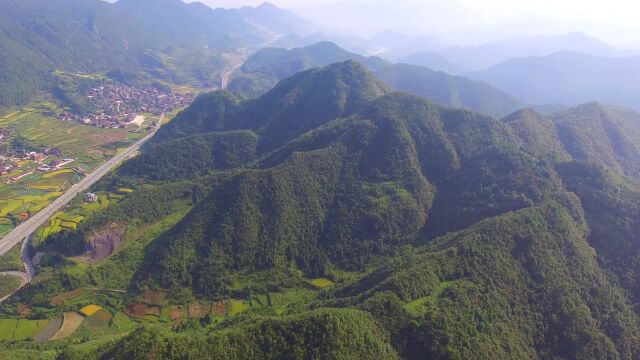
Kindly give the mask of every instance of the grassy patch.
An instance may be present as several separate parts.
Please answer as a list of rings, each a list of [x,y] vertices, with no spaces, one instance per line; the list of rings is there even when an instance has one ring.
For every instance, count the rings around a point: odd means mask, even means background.
[[[4,275],[0,275],[0,298],[2,298],[10,294],[11,294],[19,288],[22,282],[17,277]]]
[[[230,301],[230,309],[229,314],[232,315],[236,315],[245,311],[249,309],[250,305],[243,300],[240,300],[234,299]]]
[[[312,279],[308,282],[317,288],[321,289],[335,285],[334,284],[334,282],[329,279],[323,278],[315,278],[317,279]]]
[[[25,340],[30,339],[45,328],[49,322],[48,320],[28,320],[6,319],[0,319],[0,340],[12,341],[17,340]]]
[[[24,269],[22,261],[21,250],[21,244],[18,244],[11,249],[11,250],[0,257],[0,271],[23,271]]]

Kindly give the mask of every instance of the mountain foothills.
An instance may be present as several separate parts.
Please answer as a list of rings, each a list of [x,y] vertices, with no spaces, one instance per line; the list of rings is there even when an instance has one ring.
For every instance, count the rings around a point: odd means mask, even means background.
[[[360,62],[394,89],[427,98],[445,106],[466,108],[496,116],[503,116],[523,107],[524,105],[510,96],[484,83],[432,70],[428,68],[405,64],[392,64],[378,57],[366,57],[346,51],[333,43],[321,42],[306,47],[287,50],[282,48],[268,48],[260,50],[250,57],[235,75],[228,87],[229,91],[235,92],[246,97],[255,97],[261,95],[270,89],[279,81],[298,72],[315,67],[328,65],[340,61],[351,60]]]
[[[49,355],[67,359],[208,358],[242,358],[525,359],[635,359],[640,357],[640,287],[637,276],[640,182],[640,114],[592,103],[546,116],[525,109],[500,119],[465,110],[446,108],[414,95],[394,92],[361,64],[351,60],[294,74],[257,99],[245,100],[225,91],[204,94],[162,129],[139,157],[129,160],[97,189],[129,186],[137,189],[79,224],[77,228],[50,235],[33,245],[43,255],[39,276],[0,308],[6,315],[28,306],[33,320],[92,303],[135,314],[135,304],[167,304],[196,313],[192,304],[247,298],[258,304],[233,316],[174,321],[172,327],[146,321],[144,326],[126,327],[119,321],[97,340],[87,336],[52,344],[7,343],[6,356],[33,357]],[[104,258],[82,261],[106,232],[123,239],[115,252]],[[128,294],[99,292],[70,301],[71,294],[91,289],[126,289]]]
[[[143,74],[152,79],[207,88],[217,87],[217,77],[228,65],[227,53],[236,53],[235,49],[255,46],[269,42],[279,34],[305,30],[304,21],[291,13],[268,4],[256,8],[230,9],[212,9],[200,3],[186,4],[179,0],[122,0],[112,4],[101,0],[5,0],[2,5],[0,20],[0,106],[20,105],[31,101],[38,95],[38,91],[49,90],[54,70],[75,73],[103,73],[115,70],[126,73]]]

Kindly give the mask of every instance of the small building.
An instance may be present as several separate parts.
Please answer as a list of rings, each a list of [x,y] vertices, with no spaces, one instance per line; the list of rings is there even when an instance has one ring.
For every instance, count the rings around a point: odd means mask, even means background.
[[[18,214],[19,216],[19,221],[22,222],[23,222],[29,219],[30,215],[28,212],[22,212]]]
[[[86,199],[87,201],[92,203],[97,201],[98,199],[97,195],[93,193],[90,192],[86,194]]]
[[[36,152],[30,152],[29,155],[31,160],[32,160],[35,162],[41,162],[43,161],[45,157],[44,154]]]

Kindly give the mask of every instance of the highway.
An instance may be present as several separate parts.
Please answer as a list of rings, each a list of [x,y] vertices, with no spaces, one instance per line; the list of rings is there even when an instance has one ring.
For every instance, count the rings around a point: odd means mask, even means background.
[[[227,88],[230,79],[233,74],[243,66],[245,62],[248,58],[248,53],[246,50],[242,50],[242,56],[241,61],[235,64],[229,69],[224,72],[221,77],[220,88],[221,89],[223,90]]]
[[[42,210],[18,226],[0,240],[0,256],[5,254],[47,221],[51,217],[64,206],[77,196],[87,190],[111,170],[126,159],[136,154],[144,144],[157,132],[161,125],[164,118],[164,113],[158,121],[155,129],[149,134],[131,146],[119,153],[96,169],[79,182],[74,185],[63,194]]]

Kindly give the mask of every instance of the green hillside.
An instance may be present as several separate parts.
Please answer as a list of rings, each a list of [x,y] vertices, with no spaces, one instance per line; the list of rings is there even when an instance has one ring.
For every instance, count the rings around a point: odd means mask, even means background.
[[[290,76],[258,99],[244,101],[225,91],[203,95],[160,130],[143,152],[97,186],[96,192],[127,188],[81,222],[75,230],[51,235],[34,246],[47,254],[38,277],[0,308],[3,316],[14,316],[20,304],[31,306],[32,317],[45,318],[97,303],[117,315],[103,333],[80,332],[68,342],[10,344],[1,354],[14,358],[40,350],[69,359],[143,359],[160,358],[297,359],[634,359],[640,357],[639,288],[636,274],[640,247],[637,242],[640,189],[635,163],[640,114],[593,104],[569,109],[546,118],[530,110],[521,110],[500,120],[472,111],[446,108],[411,94],[392,92],[360,63],[348,61]],[[82,260],[88,246],[108,230],[123,237],[118,249],[109,257],[93,262]],[[78,199],[66,212],[80,211],[88,206]]]
[[[73,73],[103,73],[113,70],[141,75],[179,84],[188,84],[198,88],[211,88],[218,86],[221,73],[228,65],[229,58],[224,53],[237,54],[235,49],[259,45],[268,41],[278,33],[273,27],[283,31],[303,25],[305,21],[276,7],[267,12],[246,8],[247,18],[238,10],[212,9],[200,3],[186,4],[179,0],[124,0],[113,3],[97,0],[5,0],[0,7],[0,106],[21,105],[34,99],[40,90],[49,90],[50,83],[48,75],[57,70]],[[279,17],[268,22],[269,15],[276,13]]]

